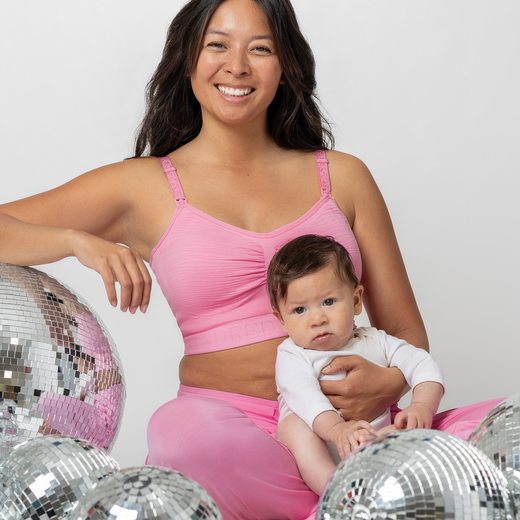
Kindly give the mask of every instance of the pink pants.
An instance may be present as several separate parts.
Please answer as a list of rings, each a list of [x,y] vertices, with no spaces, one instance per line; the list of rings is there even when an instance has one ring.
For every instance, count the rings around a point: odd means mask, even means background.
[[[160,407],[151,418],[148,429],[148,441],[149,453],[147,464],[168,467],[184,473],[202,485],[215,500],[226,520],[311,520],[315,515],[319,497],[310,490],[301,479],[293,457],[275,438],[278,416],[278,402],[224,392],[181,386],[177,398]],[[503,399],[499,399],[436,414],[432,427],[466,439],[483,417]]]

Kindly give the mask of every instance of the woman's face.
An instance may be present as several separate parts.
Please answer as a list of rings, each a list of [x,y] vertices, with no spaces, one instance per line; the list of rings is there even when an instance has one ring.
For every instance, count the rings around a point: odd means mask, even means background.
[[[267,109],[276,94],[281,79],[282,71],[274,44],[274,39],[265,15],[254,0],[226,0],[215,12],[211,18],[203,38],[202,49],[195,68],[191,76],[191,82],[194,93],[201,106],[203,119],[205,125],[211,121],[239,125],[256,122],[267,126]]]

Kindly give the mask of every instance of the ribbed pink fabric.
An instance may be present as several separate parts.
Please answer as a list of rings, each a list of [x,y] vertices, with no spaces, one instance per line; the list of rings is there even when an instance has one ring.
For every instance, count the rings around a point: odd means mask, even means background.
[[[152,251],[150,264],[183,334],[186,355],[214,352],[286,336],[279,323],[271,311],[266,286],[266,272],[272,256],[284,244],[300,235],[311,233],[331,236],[344,245],[351,255],[357,276],[361,279],[361,259],[356,240],[347,220],[331,196],[326,153],[321,150],[316,153],[317,166],[322,195],[312,208],[297,220],[268,233],[255,233],[225,223],[199,210],[188,203],[180,185],[176,170],[166,156],[160,159],[171,186],[177,206],[168,229]]]
[[[147,463],[172,468],[189,476],[201,484],[215,500],[226,520],[310,520],[314,518],[318,502],[318,496],[308,489],[299,474],[293,457],[274,437],[278,419],[278,402],[224,392],[181,386],[177,398],[165,404],[153,415],[148,428],[149,455]],[[500,403],[499,399],[440,413],[434,416],[432,428],[448,432],[465,439],[490,410]]]

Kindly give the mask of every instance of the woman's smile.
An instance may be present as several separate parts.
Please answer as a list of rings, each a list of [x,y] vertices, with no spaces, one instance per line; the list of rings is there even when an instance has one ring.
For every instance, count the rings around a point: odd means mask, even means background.
[[[217,89],[223,94],[227,96],[239,97],[243,97],[248,95],[255,89],[251,88],[239,88],[227,87],[223,85],[217,85]]]

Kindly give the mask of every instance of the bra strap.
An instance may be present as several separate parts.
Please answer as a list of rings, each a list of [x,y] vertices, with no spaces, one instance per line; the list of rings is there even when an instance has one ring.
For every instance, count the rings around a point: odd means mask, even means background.
[[[330,180],[328,166],[328,161],[325,150],[316,150],[315,154],[319,178],[322,194],[330,194]]]
[[[186,204],[186,198],[179,180],[176,169],[172,164],[170,160],[167,156],[159,157],[163,170],[168,180],[177,206]]]

